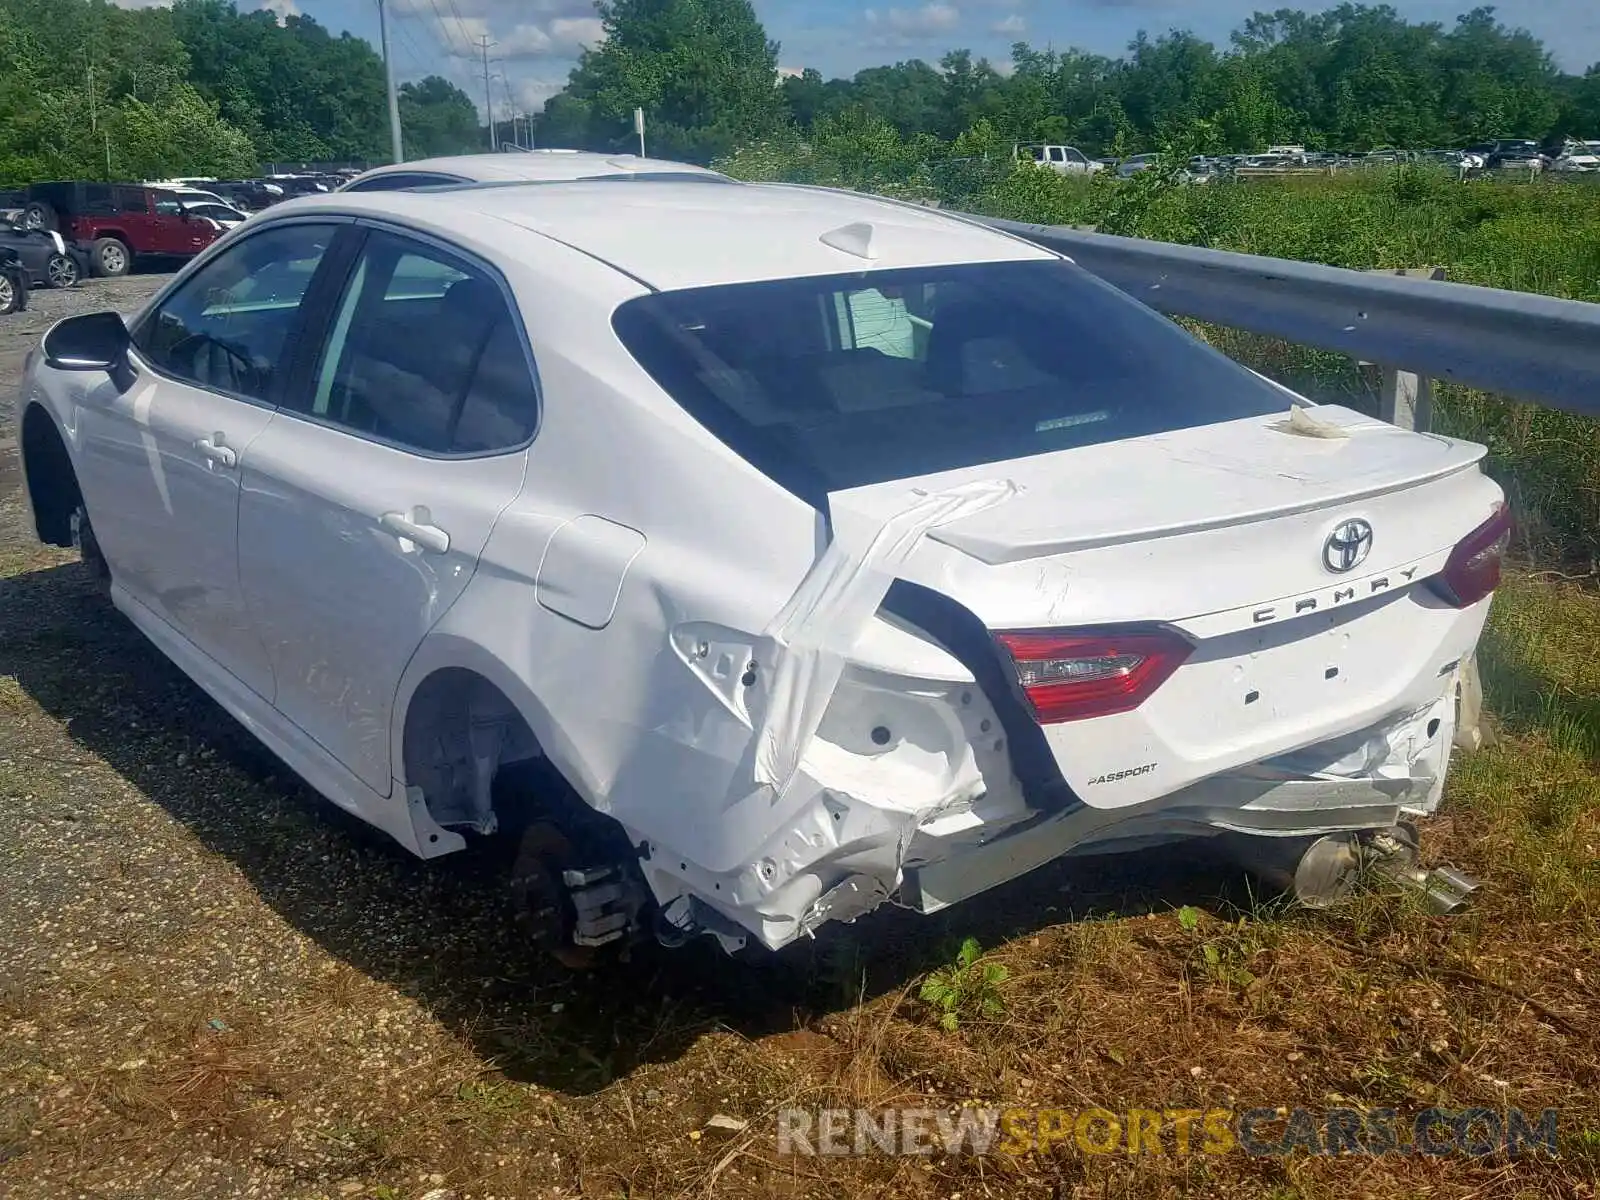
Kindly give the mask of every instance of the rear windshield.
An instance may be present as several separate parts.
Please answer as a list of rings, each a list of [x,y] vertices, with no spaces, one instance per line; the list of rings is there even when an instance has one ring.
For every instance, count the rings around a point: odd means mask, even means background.
[[[665,391],[716,436],[786,488],[819,504],[828,491],[1288,410],[1283,393],[1153,311],[1070,263],[1057,260],[932,267],[719,286],[648,295],[619,306],[613,324],[625,346]]]

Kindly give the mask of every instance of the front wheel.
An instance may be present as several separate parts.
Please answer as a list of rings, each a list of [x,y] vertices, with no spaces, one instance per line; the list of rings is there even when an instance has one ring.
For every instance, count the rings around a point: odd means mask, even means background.
[[[114,238],[100,238],[94,242],[91,251],[91,263],[96,274],[105,277],[119,277],[125,275],[132,269],[132,253],[124,243]]]
[[[99,546],[85,505],[80,502],[70,515],[72,543],[79,549],[81,558],[100,590],[108,591],[111,578],[110,568]]]
[[[49,287],[56,289],[73,288],[80,280],[80,273],[77,263],[69,254],[52,254],[46,265],[46,276]]]

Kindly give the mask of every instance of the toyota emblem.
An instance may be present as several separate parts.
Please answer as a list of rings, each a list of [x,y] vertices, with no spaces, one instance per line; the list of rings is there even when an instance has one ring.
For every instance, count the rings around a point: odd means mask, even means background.
[[[1373,540],[1373,529],[1368,521],[1357,518],[1342,522],[1331,532],[1324,543],[1323,556],[1324,565],[1332,572],[1341,573],[1353,570],[1366,559],[1371,549]]]

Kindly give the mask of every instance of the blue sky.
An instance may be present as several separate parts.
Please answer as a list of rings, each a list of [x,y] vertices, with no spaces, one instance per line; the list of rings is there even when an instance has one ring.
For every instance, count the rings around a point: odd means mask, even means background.
[[[965,47],[1003,63],[1014,40],[1117,54],[1141,28],[1155,33],[1179,26],[1219,43],[1253,10],[1280,8],[1282,0],[753,0],[769,34],[781,42],[780,62],[786,67],[816,67],[826,75],[850,74],[862,67],[916,57],[934,61],[948,48]],[[438,72],[460,83],[482,107],[484,87],[475,39],[486,34],[497,43],[489,49],[496,111],[515,95],[519,108],[535,107],[561,86],[580,47],[599,35],[591,0],[387,0],[394,15],[392,41],[402,79]],[[1600,0],[1507,0],[1496,7],[1502,22],[1527,28],[1543,39],[1563,68],[1577,71],[1600,59]],[[377,40],[376,0],[240,0],[241,6],[304,12],[328,27]],[[1453,23],[1455,15],[1472,7],[1471,0],[1390,0],[1407,19]],[[118,0],[131,6],[162,0]],[[1313,9],[1330,5],[1308,3],[1292,6]]]

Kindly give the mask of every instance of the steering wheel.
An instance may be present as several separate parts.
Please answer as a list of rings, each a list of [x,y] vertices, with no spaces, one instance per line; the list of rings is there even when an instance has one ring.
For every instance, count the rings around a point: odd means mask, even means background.
[[[207,371],[203,381],[196,362],[202,351],[206,351],[209,360],[211,351],[218,351],[230,364],[228,384],[232,391],[253,391],[261,382],[262,373],[247,349],[239,344],[205,332],[188,334],[174,343],[169,352],[173,358],[189,363],[191,376],[204,382],[221,383],[225,381],[211,378],[211,372]]]

